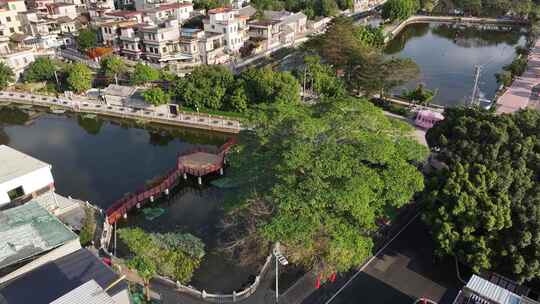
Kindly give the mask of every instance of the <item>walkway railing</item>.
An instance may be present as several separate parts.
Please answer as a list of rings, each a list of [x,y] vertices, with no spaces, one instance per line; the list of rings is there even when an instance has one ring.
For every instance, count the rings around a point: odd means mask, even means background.
[[[179,112],[177,115],[145,109],[136,108],[127,106],[115,106],[103,104],[91,101],[82,97],[65,98],[7,91],[0,91],[0,100],[13,103],[60,108],[75,112],[106,115],[121,118],[146,121],[158,123],[188,127],[232,133],[237,133],[243,129],[239,121],[223,116],[215,116],[206,114],[198,113]]]
[[[107,209],[106,213],[108,222],[112,225],[123,217],[127,217],[127,212],[135,207],[140,208],[148,201],[153,202],[155,198],[164,193],[168,195],[170,190],[176,185],[180,177],[187,178],[187,174],[199,177],[221,170],[224,166],[225,156],[235,142],[235,138],[231,138],[215,152],[209,149],[201,147],[188,151],[178,155],[176,167],[170,170],[164,178],[156,185],[148,189],[143,188],[132,194],[126,196],[117,201]],[[203,152],[217,155],[218,159],[216,163],[202,168],[194,168],[183,164],[181,158],[198,152]]]

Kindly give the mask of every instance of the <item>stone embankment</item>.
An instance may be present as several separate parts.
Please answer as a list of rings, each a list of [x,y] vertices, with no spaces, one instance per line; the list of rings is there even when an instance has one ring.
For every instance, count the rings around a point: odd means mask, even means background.
[[[228,117],[198,113],[180,112],[176,114],[169,113],[167,108],[163,107],[158,108],[150,107],[144,109],[127,106],[119,106],[109,105],[92,100],[77,96],[69,97],[55,97],[25,93],[5,91],[0,91],[0,102],[18,104],[46,107],[57,110],[65,110],[80,113],[84,113],[102,115],[145,122],[178,126],[209,130],[228,133],[237,133],[243,129],[239,121]]]

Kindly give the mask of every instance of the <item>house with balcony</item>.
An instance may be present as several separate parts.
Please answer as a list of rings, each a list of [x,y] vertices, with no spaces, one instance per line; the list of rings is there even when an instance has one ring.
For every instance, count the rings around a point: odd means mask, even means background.
[[[190,18],[193,11],[193,7],[192,3],[166,3],[160,4],[157,7],[148,9],[142,11],[147,18],[148,21],[157,24],[173,18],[178,20],[179,23],[182,23]]]
[[[20,20],[18,16],[18,12],[13,10],[9,10],[5,8],[0,8],[0,40],[4,40],[4,41],[8,40],[9,36],[15,33],[23,33],[23,27]]]
[[[156,25],[149,25],[143,26],[138,30],[141,33],[144,46],[144,55],[147,61],[161,65],[174,58],[181,55],[179,50],[180,28],[177,19],[171,19],[163,23]]]
[[[249,38],[247,22],[247,17],[237,14],[232,8],[217,8],[208,11],[208,16],[203,21],[204,31],[208,33],[217,34],[224,34],[224,46],[226,51],[230,53],[237,53],[239,50]]]
[[[115,51],[120,51],[123,45],[121,38],[123,29],[128,29],[133,28],[138,25],[138,22],[130,20],[126,21],[112,20],[108,20],[110,21],[105,21],[99,24],[100,32],[101,30],[102,43],[108,47],[112,48]]]
[[[295,13],[284,11],[264,11],[264,17],[269,20],[278,21],[279,23],[280,30],[282,34],[282,43],[287,43],[292,42],[289,34],[292,33],[292,40],[296,37],[304,35],[307,29],[307,16],[301,12]]]
[[[222,64],[226,63],[230,61],[230,55],[225,52],[225,34],[221,33],[216,33],[204,32],[204,38],[200,41],[199,46],[201,55],[202,63],[205,64]]]
[[[281,33],[280,25],[280,21],[272,20],[253,20],[248,23],[249,27],[249,34],[250,40],[257,44],[262,45],[263,50],[267,50],[272,49],[281,45],[280,37]]]
[[[120,34],[119,38],[120,42],[120,49],[121,55],[131,60],[136,61],[141,60],[144,48],[142,44],[142,40],[139,31],[142,25],[136,23],[131,26],[126,26],[120,27]]]
[[[77,18],[79,14],[78,14],[76,5],[75,4],[67,3],[53,3],[51,4],[46,4],[48,18],[49,17],[53,19],[54,19],[62,17],[68,17],[72,19],[73,19]]]

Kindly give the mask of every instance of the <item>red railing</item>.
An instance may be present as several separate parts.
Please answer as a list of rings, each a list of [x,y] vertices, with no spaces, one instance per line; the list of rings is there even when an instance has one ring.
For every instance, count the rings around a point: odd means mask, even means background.
[[[106,210],[108,222],[112,225],[130,210],[140,204],[140,207],[152,197],[156,197],[167,190],[170,190],[175,184],[178,179],[185,174],[188,174],[199,177],[218,171],[223,168],[225,155],[236,142],[235,138],[231,138],[216,151],[211,151],[211,149],[200,147],[183,152],[178,155],[176,168],[170,170],[164,178],[158,184],[153,186],[150,188],[143,188],[118,200]],[[182,162],[181,157],[201,152],[219,155],[218,156],[218,162],[209,166],[202,168],[194,168],[185,166]]]

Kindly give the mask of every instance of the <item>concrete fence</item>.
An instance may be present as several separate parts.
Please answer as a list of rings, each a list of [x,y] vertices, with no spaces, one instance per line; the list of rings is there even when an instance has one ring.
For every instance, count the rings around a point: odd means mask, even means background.
[[[400,23],[393,28],[387,30],[387,34],[385,39],[385,43],[391,40],[398,34],[408,25],[416,23],[436,22],[459,23],[468,24],[466,23],[475,24],[481,24],[506,25],[516,25],[525,24],[528,22],[524,20],[508,19],[486,18],[471,17],[449,16],[418,16],[412,16],[405,20]]]
[[[47,107],[55,109],[62,109],[80,113],[99,114],[109,116],[135,120],[187,127],[224,132],[231,133],[238,133],[243,128],[238,120],[222,116],[199,113],[180,112],[176,115],[163,111],[154,111],[154,109],[143,109],[126,106],[115,106],[94,102],[79,96],[74,96],[70,98],[55,97],[25,93],[5,91],[0,91],[0,101],[12,103],[31,105]]]
[[[232,303],[244,300],[250,296],[256,291],[260,284],[262,279],[268,271],[272,261],[273,255],[272,253],[267,257],[266,261],[252,284],[244,290],[238,292],[234,291],[230,294],[215,294],[209,293],[204,290],[198,290],[191,286],[187,286],[183,285],[178,282],[175,282],[165,277],[159,276],[153,278],[159,281],[163,284],[175,289],[179,292],[184,293],[210,303]]]

